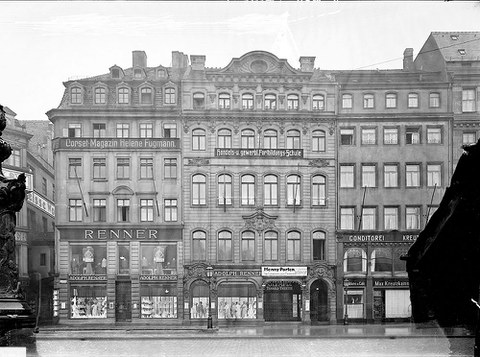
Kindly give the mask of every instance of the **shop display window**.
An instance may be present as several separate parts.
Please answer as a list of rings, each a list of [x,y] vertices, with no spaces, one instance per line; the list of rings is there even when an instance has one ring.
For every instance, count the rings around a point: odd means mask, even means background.
[[[208,316],[209,293],[209,289],[208,284],[202,281],[197,281],[199,282],[194,283],[192,289],[192,301],[191,305],[190,314],[191,319],[200,319],[207,318]]]
[[[400,248],[396,248],[394,252],[394,261],[393,259],[394,272],[399,273],[405,273],[406,275],[406,261],[400,258],[408,253],[408,248],[404,248],[402,247]]]
[[[344,272],[366,272],[366,263],[367,259],[366,254],[364,250],[360,248],[350,248],[345,252],[344,261]]]
[[[392,272],[392,248],[375,248],[371,255],[371,268],[372,272]]]
[[[141,318],[177,318],[177,292],[175,286],[167,285],[142,285],[140,290],[141,308]]]
[[[106,286],[73,286],[71,289],[71,305],[70,310],[72,319],[97,318],[107,318],[107,305]]]
[[[364,318],[363,312],[364,308],[364,290],[347,290],[345,293],[345,298],[344,305],[345,311],[344,313],[348,315],[349,318]]]
[[[151,244],[145,243],[147,244],[141,244],[141,275],[160,275],[177,274],[176,268],[177,268],[176,258],[177,254],[176,244],[167,244],[165,243]]]
[[[106,274],[107,265],[106,252],[106,245],[70,245],[71,274],[90,275],[95,274]]]
[[[255,319],[256,317],[257,306],[256,297],[256,290],[253,284],[237,284],[239,283],[229,284],[225,283],[218,286],[218,319]]]

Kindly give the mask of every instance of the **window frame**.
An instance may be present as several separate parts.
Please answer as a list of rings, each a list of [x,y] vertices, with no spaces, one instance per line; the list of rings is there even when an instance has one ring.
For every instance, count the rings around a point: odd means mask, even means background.
[[[222,110],[226,110],[231,109],[231,97],[230,93],[226,92],[223,92],[218,94],[218,109]]]
[[[416,188],[421,187],[422,183],[421,176],[421,171],[422,171],[420,163],[405,163],[405,187],[408,188]],[[409,173],[412,174],[412,173],[416,173],[417,178],[416,182],[418,182],[417,184],[413,183],[414,184],[409,184],[409,181],[411,181],[413,181],[410,175],[410,180],[409,179]],[[409,167],[417,167],[419,171],[409,171]]]
[[[301,247],[302,239],[302,235],[300,231],[296,230],[291,230],[286,233],[286,261],[301,261],[302,255]]]
[[[353,95],[350,93],[343,93],[341,99],[341,108],[344,109],[352,109],[353,107]]]
[[[139,89],[139,104],[147,106],[148,105],[153,105],[154,103],[154,91],[152,87],[148,86],[144,86]]]
[[[251,93],[243,93],[242,96],[242,110],[253,110],[254,108],[254,95]],[[245,105],[246,104],[248,105]]]
[[[472,113],[477,111],[476,108],[476,102],[477,98],[476,93],[476,89],[474,88],[462,88],[462,94],[461,103],[462,113]],[[472,93],[472,97],[471,99],[468,93]]]
[[[79,105],[83,104],[83,92],[81,87],[79,86],[72,86],[70,90],[70,104]]]
[[[94,99],[93,104],[96,105],[105,105],[107,102],[107,90],[105,87],[101,86],[94,88]]]
[[[165,198],[164,201],[164,221],[167,222],[177,222],[178,220],[178,200],[175,198]]]
[[[389,92],[385,94],[385,108],[388,109],[393,109],[397,108],[398,104],[398,94],[393,92]]]
[[[312,111],[324,111],[325,109],[325,96],[322,94],[314,94],[312,97]]]
[[[198,173],[192,175],[191,180],[191,206],[207,206],[207,200],[206,196],[207,190],[206,186],[207,184],[207,178],[204,174]],[[202,178],[204,180],[195,180]]]
[[[264,97],[264,109],[267,110],[276,110],[278,106],[277,105],[277,95],[273,93],[266,93]]]
[[[288,129],[286,135],[286,139],[285,148],[288,149],[295,149],[293,150],[301,149],[301,134],[300,130],[294,129]]]
[[[441,94],[438,92],[432,92],[430,93],[429,94],[429,108],[440,108],[441,106]]]
[[[139,222],[154,222],[154,199],[152,198],[140,198],[139,201]]]
[[[317,174],[312,176],[311,183],[312,186],[311,191],[311,203],[312,207],[323,207],[327,205],[327,177],[321,174]],[[317,177],[321,182],[316,182]]]
[[[232,147],[232,130],[228,128],[222,128],[217,131],[217,144],[218,148],[227,149],[233,148]]]
[[[177,103],[176,96],[176,88],[169,86],[164,88],[164,104],[169,105],[174,105]]]
[[[290,111],[298,111],[300,108],[300,99],[298,94],[288,94],[287,97],[287,110]]]
[[[263,202],[264,206],[279,206],[279,179],[277,175],[272,174],[268,174],[263,177]],[[267,182],[267,178],[275,178],[275,180]]]
[[[420,97],[418,93],[414,92],[411,92],[407,94],[407,108],[412,109],[418,109],[420,106]]]
[[[340,188],[355,188],[356,178],[355,172],[356,166],[355,164],[349,163],[343,163],[339,166]],[[346,167],[351,167],[351,172],[349,171],[342,172],[342,168],[348,168]],[[350,178],[351,175],[351,180],[348,178]],[[349,184],[350,182],[351,181],[351,185]]]
[[[340,128],[339,133],[340,137],[339,140],[340,146],[355,146],[356,141],[355,138],[355,128],[353,127],[342,127],[344,128]],[[347,140],[344,141],[344,137],[346,139],[351,138],[349,139],[347,144]]]
[[[256,189],[256,179],[255,175],[251,174],[243,174],[240,179],[240,186],[241,206],[254,206],[256,201],[255,193]],[[254,182],[250,181],[246,181],[244,180],[252,178]]]
[[[241,241],[240,245],[241,249],[241,261],[255,261],[255,255],[256,251],[255,247],[256,245],[256,241],[255,232],[250,230],[246,230],[246,231],[241,232],[240,241]],[[244,246],[246,245],[243,243],[248,243],[246,244],[248,248],[247,252],[251,253],[251,255],[246,256]]]
[[[206,130],[202,128],[196,128],[192,130],[192,151],[206,151]]]
[[[363,96],[363,108],[366,109],[374,109],[375,107],[375,95],[372,93],[365,93]]]
[[[128,87],[122,86],[117,89],[117,100],[118,104],[122,105],[126,105],[130,104],[130,90]]]

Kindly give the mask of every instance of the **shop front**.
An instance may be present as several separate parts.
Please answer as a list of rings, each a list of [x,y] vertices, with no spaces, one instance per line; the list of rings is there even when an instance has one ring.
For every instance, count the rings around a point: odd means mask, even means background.
[[[408,279],[373,279],[373,287],[374,319],[377,321],[389,321],[399,319],[409,319],[411,316],[411,308],[409,284]]]

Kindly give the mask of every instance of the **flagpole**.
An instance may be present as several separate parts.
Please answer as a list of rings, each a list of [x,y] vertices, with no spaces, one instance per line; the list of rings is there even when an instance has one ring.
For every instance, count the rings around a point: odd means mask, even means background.
[[[83,193],[80,182],[80,180],[77,173],[76,166],[74,166],[74,171],[76,179],[78,185],[82,200],[84,209],[85,211],[86,217],[89,217],[87,208]]]
[[[157,216],[160,217],[160,212],[158,200],[158,195],[156,183],[154,174],[153,165],[153,161],[152,163],[151,169],[152,173],[152,177],[155,194],[155,201],[157,212]]]
[[[437,187],[437,183],[435,183],[434,188],[431,199],[430,204],[428,207],[427,212],[426,220],[425,222],[425,226],[428,223],[430,211],[433,201],[435,193]]]

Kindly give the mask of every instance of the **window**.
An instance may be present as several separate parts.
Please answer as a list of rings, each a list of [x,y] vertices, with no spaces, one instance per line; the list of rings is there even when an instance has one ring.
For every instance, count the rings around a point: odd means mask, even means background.
[[[353,96],[350,94],[343,94],[342,97],[342,108],[347,109],[351,109],[353,106]]]
[[[254,205],[255,203],[255,179],[253,175],[243,175],[241,178],[241,204],[244,205]]]
[[[429,98],[429,107],[432,108],[439,108],[440,106],[440,93],[430,93]]]
[[[118,103],[121,104],[129,104],[130,100],[129,101],[130,92],[128,88],[123,87],[118,89]]]
[[[289,130],[287,131],[286,144],[286,148],[289,149],[299,149],[301,148],[300,135],[300,131],[296,130]]]
[[[406,144],[420,144],[420,128],[406,128]]]
[[[398,207],[384,207],[384,229],[387,230],[397,230],[399,229],[398,218]]]
[[[406,271],[406,263],[401,257],[406,255],[408,252],[408,248],[402,248],[404,247],[400,248],[395,248],[393,258],[394,272],[400,272],[405,273]],[[408,316],[410,316],[410,311]]]
[[[82,125],[77,123],[70,123],[68,126],[68,137],[72,138],[73,137],[81,137],[82,135]]]
[[[384,187],[398,187],[398,181],[399,183],[398,176],[398,165],[396,164],[385,164],[384,167]]]
[[[232,146],[232,134],[231,130],[227,129],[220,129],[218,132],[218,147],[221,148],[231,148]]]
[[[278,259],[278,233],[273,231],[266,231],[264,234],[264,260],[269,261],[273,261]]]
[[[344,272],[366,272],[366,264],[367,258],[366,254],[364,250],[360,248],[350,248],[345,252],[344,259]],[[350,315],[350,304],[349,307],[349,317]]]
[[[153,158],[140,158],[140,179],[152,179],[153,177]]]
[[[263,147],[266,149],[277,149],[278,145],[278,140],[277,131],[275,130],[269,129],[264,131],[263,140],[264,140],[263,145],[264,143]]]
[[[140,103],[143,104],[152,104],[153,102],[153,98],[152,89],[148,87],[145,87],[140,89]]]
[[[220,231],[218,234],[218,260],[221,261],[231,261],[232,259],[232,233],[228,231]]]
[[[362,210],[362,215],[361,219],[362,225],[361,229],[364,230],[374,230],[377,228],[376,223],[376,208],[372,207],[364,207]]]
[[[41,266],[45,267],[47,264],[47,257],[46,253],[41,253],[40,256],[40,266]]]
[[[254,103],[254,96],[250,93],[246,93],[242,95],[242,109],[245,110],[249,110],[253,109]]]
[[[363,107],[366,109],[370,109],[374,108],[374,95],[372,94],[365,94],[363,97]]]
[[[406,229],[409,230],[416,230],[420,229],[420,207],[416,206],[407,206],[406,209]]]
[[[117,199],[117,221],[120,222],[129,222],[130,218],[130,200],[128,199]]]
[[[177,128],[176,124],[172,123],[167,123],[163,124],[163,137],[166,138],[177,138]]]
[[[218,176],[218,204],[221,205],[231,205],[232,203],[232,177],[226,174],[222,174]]]
[[[82,172],[82,159],[80,158],[69,158],[69,172],[68,177],[74,179],[83,177]]]
[[[204,93],[198,92],[197,92],[193,94],[193,109],[204,109],[205,105],[205,97]]]
[[[244,129],[246,130],[242,130],[241,135],[241,147],[245,149],[250,149],[255,148],[255,134],[253,130],[249,129]]]
[[[81,222],[82,220],[82,210],[83,206],[82,201],[81,199],[69,199],[69,221],[74,222]]]
[[[386,93],[385,102],[386,108],[396,108],[397,106],[397,94],[393,93],[388,93],[387,95]]]
[[[47,182],[46,178],[42,177],[42,193],[45,195],[47,195]]]
[[[476,143],[477,139],[476,138],[476,132],[467,132],[462,134],[462,141],[463,145],[467,145]]]
[[[105,104],[106,102],[106,89],[102,87],[98,88],[95,88],[94,93],[94,103],[97,104]]]
[[[312,99],[312,109],[315,111],[321,111],[325,110],[325,97],[322,95],[316,94],[318,95],[314,95]]]
[[[420,185],[420,165],[418,164],[406,164],[406,187],[419,187]]]
[[[463,90],[462,91],[462,111],[465,112],[474,112],[476,109],[475,102],[476,100],[475,89],[465,89]]]
[[[143,73],[142,69],[138,68],[135,68],[134,71],[134,78],[142,78],[142,71]]]
[[[96,138],[102,138],[106,136],[106,124],[104,123],[94,123],[93,126],[93,137]]]
[[[165,69],[158,69],[157,72],[157,77],[160,78],[165,78],[167,77],[167,73]]]
[[[106,158],[93,158],[93,179],[99,179],[103,180],[106,179]]]
[[[392,272],[393,267],[392,252],[392,248],[383,247],[381,248],[375,248],[371,255],[371,272]]]
[[[343,145],[354,145],[354,129],[340,129],[340,144]]]
[[[427,164],[427,186],[430,187],[436,186],[439,187],[441,186],[441,165],[439,164]]]
[[[267,94],[265,95],[264,104],[264,109],[269,110],[275,110],[276,108],[277,103],[276,100],[276,95],[272,94]]]
[[[241,257],[242,261],[251,261],[255,260],[255,236],[254,232],[250,231],[245,231],[247,232],[242,232],[241,239]]]
[[[81,88],[77,87],[73,87],[72,89],[71,87],[71,104],[81,104],[82,102],[82,92]]]
[[[164,220],[167,222],[173,222],[177,221],[177,209],[178,211],[177,204],[177,199],[165,199],[164,202]]]
[[[417,93],[409,93],[407,99],[407,104],[408,108],[418,108],[419,106],[419,97]]]
[[[176,102],[176,93],[175,88],[169,87],[167,88],[165,88],[165,98],[164,103],[167,104],[175,104]]]
[[[361,168],[362,172],[362,187],[376,187],[376,166],[371,164],[362,164]]]
[[[93,221],[96,222],[106,222],[106,200],[104,199],[93,199]]]
[[[320,175],[317,175],[312,177],[312,206],[322,206],[326,205],[326,181],[325,177]]]
[[[43,232],[48,232],[48,221],[46,217],[42,217],[42,224]]]
[[[341,164],[343,165],[340,165],[340,187],[343,188],[353,188],[354,186],[354,170],[355,166],[349,164],[345,165]]]
[[[345,230],[353,230],[354,228],[355,217],[354,214],[354,208],[352,207],[341,207],[340,210],[340,229]]]
[[[300,249],[301,237],[299,232],[295,231],[292,231],[287,233],[287,260],[290,261],[296,261],[300,260]]]
[[[427,127],[427,143],[430,144],[441,144],[442,142],[442,129],[438,127]]]
[[[153,199],[140,199],[140,221],[143,222],[153,222]]]
[[[140,243],[141,271],[141,275],[165,275],[176,274],[177,262],[177,250],[176,243],[146,243]],[[164,284],[162,287],[164,291],[166,290]]]
[[[199,280],[192,284],[192,290],[191,294],[192,296],[191,300],[190,319],[206,319],[208,315],[208,306],[210,303],[210,289],[206,282]]]
[[[205,145],[206,141],[206,137],[205,130],[201,129],[194,129],[192,132],[192,150],[197,151],[205,151],[206,147]]]
[[[298,110],[299,106],[299,96],[295,94],[289,94],[287,97],[287,109],[290,110]]]
[[[117,123],[116,126],[116,137],[119,138],[127,138],[129,137],[129,133],[130,125],[127,123]]]
[[[153,138],[153,124],[151,123],[140,123],[139,126],[140,138]]]
[[[312,151],[317,152],[324,152],[326,149],[326,136],[324,131],[322,130],[314,130],[312,133]]]
[[[376,129],[374,128],[362,128],[361,131],[361,135],[362,145],[375,145],[376,143]]]
[[[117,179],[129,179],[130,177],[130,158],[126,158],[118,157],[117,160]]]
[[[192,239],[193,260],[198,261],[205,260],[206,256],[206,236],[205,232],[201,231],[195,231],[192,235]]]
[[[108,306],[106,289],[105,285],[94,286],[86,285],[70,285],[70,319],[83,319],[96,318],[94,319],[103,318],[101,319],[107,318],[107,312]],[[87,267],[95,263],[86,263]],[[97,256],[97,252],[91,254]],[[81,256],[76,254],[75,254],[77,256]]]
[[[264,205],[267,206],[273,206],[278,204],[278,180],[277,176],[273,175],[268,175],[264,177]]]
[[[295,205],[297,206],[301,204],[301,179],[299,175],[289,175],[287,178],[287,205]]]
[[[177,159],[175,158],[165,158],[164,161],[164,178],[167,179],[176,179],[177,177]]]
[[[192,176],[192,205],[205,205],[206,203],[206,179],[204,175],[199,174]]]
[[[22,162],[21,157],[21,150],[16,148],[12,148],[12,151],[10,157],[4,162],[7,164],[14,166],[20,167]]]
[[[230,109],[230,94],[226,93],[220,93],[219,96],[218,101],[218,105],[219,109]]]
[[[234,320],[236,321],[240,319],[252,320],[257,318],[257,295],[256,288],[253,283],[223,282],[218,285],[218,320]]]
[[[384,144],[387,145],[394,145],[398,144],[398,128],[384,128]]]
[[[326,235],[324,232],[320,231],[315,231],[312,236],[313,240],[313,259],[314,261],[321,260],[325,260],[325,247]]]

